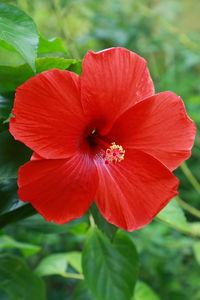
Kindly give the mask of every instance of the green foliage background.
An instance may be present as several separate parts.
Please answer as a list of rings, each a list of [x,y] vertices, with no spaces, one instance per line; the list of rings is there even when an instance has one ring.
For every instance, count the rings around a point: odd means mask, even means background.
[[[157,92],[170,90],[178,94],[183,98],[190,116],[196,123],[198,130],[192,157],[175,172],[181,181],[180,190],[180,197],[175,200],[148,226],[135,232],[120,236],[119,232],[114,243],[121,238],[127,246],[131,240],[135,243],[140,259],[139,280],[136,284],[134,300],[200,300],[200,187],[200,109],[200,22],[200,0],[173,0],[103,0],[99,1],[89,0],[14,0],[0,2],[14,5],[26,12],[35,22],[40,33],[40,42],[38,50],[38,57],[35,64],[37,73],[54,67],[80,72],[80,60],[90,48],[96,51],[115,46],[123,46],[146,58],[156,87]],[[88,261],[87,252],[93,251],[92,247],[95,242],[97,258],[102,256],[101,249],[97,244],[101,241],[106,249],[111,247],[107,238],[102,238],[101,232],[88,233],[89,222],[88,215],[63,226],[46,223],[38,214],[23,220],[23,216],[35,214],[32,210],[20,211],[17,217],[12,214],[12,210],[20,207],[16,194],[16,180],[17,168],[31,157],[29,151],[20,144],[16,144],[8,134],[6,120],[11,110],[15,88],[23,82],[34,75],[33,61],[22,55],[4,42],[0,40],[0,188],[0,250],[0,300],[17,299],[45,299],[44,278],[46,289],[47,299],[52,300],[62,299],[83,300],[116,300],[112,297],[107,299],[103,293],[98,294],[98,286],[93,285],[90,292],[86,283],[91,280],[91,268],[98,277],[99,266],[93,261]],[[82,278],[81,253],[85,240],[87,240],[84,250],[83,273],[87,280],[76,286]],[[116,262],[117,257],[116,250],[105,252]],[[104,232],[112,236],[114,229],[104,226]],[[131,276],[127,271],[119,270],[127,279]],[[18,222],[4,227],[9,221],[20,219]],[[41,290],[40,294],[35,293],[36,289]],[[127,290],[125,296],[132,292]],[[76,275],[69,278],[71,273]],[[137,272],[134,268],[131,273]],[[58,39],[47,41],[56,37]],[[92,240],[91,245],[86,244]],[[104,266],[109,270],[110,266]],[[103,220],[97,221],[102,224]],[[35,288],[31,289],[33,283]]]

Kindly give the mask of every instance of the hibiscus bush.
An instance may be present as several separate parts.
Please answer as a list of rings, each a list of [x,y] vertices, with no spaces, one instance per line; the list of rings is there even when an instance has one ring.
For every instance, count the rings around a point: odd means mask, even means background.
[[[200,272],[200,175],[199,171],[200,151],[199,129],[200,125],[200,86],[198,77],[200,65],[199,46],[200,37],[196,29],[194,10],[190,15],[190,5],[184,2],[152,1],[93,1],[63,1],[59,0],[45,1],[12,1],[0,2],[0,300],[52,300],[60,299],[83,300],[200,300],[199,280]],[[185,12],[191,22],[184,23]],[[176,27],[179,16],[180,27]]]

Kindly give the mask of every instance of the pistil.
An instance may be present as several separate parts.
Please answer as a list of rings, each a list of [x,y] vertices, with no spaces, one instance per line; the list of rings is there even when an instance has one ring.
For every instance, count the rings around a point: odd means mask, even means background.
[[[123,159],[124,161],[125,151],[121,145],[118,145],[113,142],[110,144],[99,138],[95,133],[93,137],[93,142],[98,145],[102,147],[105,151],[106,152],[102,154],[102,158],[105,160],[105,164],[121,162]]]

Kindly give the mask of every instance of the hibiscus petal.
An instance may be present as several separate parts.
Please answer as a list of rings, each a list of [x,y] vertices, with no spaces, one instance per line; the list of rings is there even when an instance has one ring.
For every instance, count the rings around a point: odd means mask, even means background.
[[[40,155],[48,159],[53,158],[67,158],[77,151],[78,142],[79,142],[82,131],[85,126],[86,120],[83,114],[80,98],[80,81],[79,76],[68,71],[62,71],[54,69],[42,73],[30,79],[17,89],[14,107],[12,112],[15,117],[10,120],[10,131],[13,136],[25,144]]]
[[[96,167],[93,161],[86,155],[77,154],[70,159],[50,160],[34,160],[27,163],[19,169],[19,179],[18,183],[19,187],[19,198],[25,202],[30,202],[41,215],[48,221],[53,221],[58,224],[66,223],[75,218],[81,217],[88,209],[93,199],[97,188],[98,178]]]
[[[152,155],[166,165],[169,169],[173,170],[179,166],[183,161],[190,157],[193,144],[195,138],[196,130],[194,122],[187,116],[182,98],[171,92],[165,92],[153,96],[144,100],[128,110],[117,120],[110,132],[108,138],[122,145],[126,149],[128,148],[141,150]]]
[[[154,94],[154,87],[145,60],[136,54],[126,49],[118,47],[120,48],[113,48],[98,52],[89,51],[83,61],[81,84],[82,94],[82,102],[84,110],[96,119],[101,119],[101,124],[98,130],[101,134],[105,134],[109,129],[115,119],[125,110],[144,98]]]
[[[40,155],[35,152],[32,154],[30,161],[31,159],[31,161],[34,160],[43,160],[44,158],[40,156]]]
[[[105,164],[100,160],[96,162],[99,176],[99,186],[95,197],[95,201],[100,211],[107,221],[123,229],[130,231],[135,230],[148,224],[152,219],[167,203],[171,199],[177,194],[178,180],[165,166],[151,156],[141,151],[133,150],[126,150],[124,161],[114,164]]]

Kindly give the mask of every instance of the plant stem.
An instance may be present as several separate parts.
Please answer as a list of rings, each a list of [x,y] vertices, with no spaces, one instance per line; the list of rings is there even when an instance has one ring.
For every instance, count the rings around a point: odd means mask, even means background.
[[[92,227],[96,226],[95,223],[92,213],[89,213],[89,219],[91,228]]]
[[[188,167],[185,161],[184,163],[182,163],[180,167],[183,172],[188,180],[189,180],[192,185],[196,191],[200,194],[200,185],[199,183],[194,176]]]
[[[200,210],[199,210],[192,206],[187,203],[183,200],[178,197],[176,197],[177,201],[183,209],[184,209],[191,214],[198,218],[200,218]]]
[[[60,275],[66,278],[76,279],[83,280],[84,278],[83,274],[70,273],[64,272],[65,273],[61,273]]]
[[[161,223],[162,223],[178,231],[183,234],[184,234],[193,238],[199,238],[199,235],[196,234],[191,232],[192,231],[182,229],[178,227],[177,227],[170,223],[161,219],[159,216],[156,216],[155,219]]]

